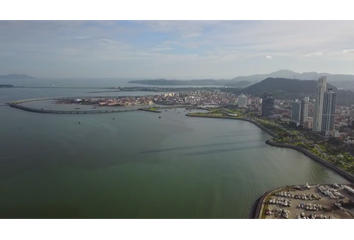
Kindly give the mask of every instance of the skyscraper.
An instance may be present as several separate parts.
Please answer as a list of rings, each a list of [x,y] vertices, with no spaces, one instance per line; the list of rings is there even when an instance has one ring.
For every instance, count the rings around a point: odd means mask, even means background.
[[[267,117],[271,115],[273,115],[274,111],[274,99],[270,93],[264,92],[262,98],[262,117]]]
[[[312,130],[316,132],[320,132],[321,130],[322,120],[323,102],[324,98],[324,94],[326,90],[327,84],[327,79],[324,75],[323,77],[319,77],[317,85],[315,104],[315,108],[313,120],[313,128]]]
[[[304,123],[308,120],[309,104],[309,97],[305,97],[302,101],[301,99],[301,112],[300,121],[300,125],[304,125]]]
[[[331,89],[327,89],[329,90],[324,93],[323,110],[322,122],[321,131],[321,135],[326,136],[324,137],[329,137],[331,131],[334,131],[335,108],[336,104],[336,93]]]
[[[301,117],[302,108],[301,101],[297,101],[299,100],[297,98],[292,104],[292,109],[291,122],[292,122],[297,126],[299,126],[300,125]]]

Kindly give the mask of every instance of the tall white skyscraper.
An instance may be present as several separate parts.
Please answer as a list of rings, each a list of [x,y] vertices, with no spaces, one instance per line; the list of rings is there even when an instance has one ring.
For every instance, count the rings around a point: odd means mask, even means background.
[[[329,137],[331,131],[334,131],[335,108],[336,104],[336,93],[331,89],[330,89],[324,94],[323,111],[322,122],[321,131],[321,135],[326,136],[324,137]]]
[[[323,103],[324,99],[324,95],[326,91],[327,82],[327,78],[324,76],[320,77],[319,77],[317,86],[315,104],[315,108],[313,120],[313,126],[312,130],[316,132],[320,132],[321,131],[322,121]]]
[[[297,101],[299,100],[297,98],[292,104],[292,110],[291,121],[298,126],[300,125],[301,117],[301,101]]]

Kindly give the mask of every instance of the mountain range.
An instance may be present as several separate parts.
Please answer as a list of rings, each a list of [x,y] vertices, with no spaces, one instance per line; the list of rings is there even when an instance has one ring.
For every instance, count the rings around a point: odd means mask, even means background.
[[[289,70],[281,70],[267,74],[259,74],[247,76],[239,76],[232,79],[232,80],[243,81],[248,81],[257,82],[263,80],[267,78],[285,78],[290,79],[309,80],[314,80],[318,79],[319,76],[326,76],[329,82],[330,81],[354,81],[354,75],[344,74],[335,74],[325,73],[309,72],[299,73]]]
[[[258,74],[247,76],[239,76],[232,79],[222,79],[218,80],[210,79],[186,80],[168,80],[164,79],[144,80],[138,80],[130,81],[130,83],[146,84],[151,85],[209,85],[230,86],[237,87],[241,88],[246,87],[263,80],[269,78],[297,79],[300,80],[317,80],[319,76],[326,76],[328,82],[334,85],[339,88],[348,89],[354,89],[354,75],[344,74],[336,74],[324,73],[310,72],[298,73],[293,71],[287,70],[281,70],[267,74]]]

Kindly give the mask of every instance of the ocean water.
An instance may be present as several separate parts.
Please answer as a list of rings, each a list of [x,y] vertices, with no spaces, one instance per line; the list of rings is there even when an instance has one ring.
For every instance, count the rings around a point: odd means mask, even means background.
[[[147,218],[151,219],[180,218],[184,219],[225,218],[248,218],[254,201],[267,191],[280,186],[293,184],[346,183],[347,181],[335,173],[296,151],[269,146],[264,143],[270,136],[251,123],[236,120],[193,118],[187,117],[184,109],[168,110],[161,113],[137,112],[78,115],[43,114],[28,112],[6,106],[0,106],[0,218],[97,218],[134,219]],[[34,98],[95,95],[84,89],[40,89],[32,88],[0,89],[0,104],[9,101]],[[150,92],[119,92],[108,95],[150,95]],[[80,86],[87,86],[83,83],[74,83]]]

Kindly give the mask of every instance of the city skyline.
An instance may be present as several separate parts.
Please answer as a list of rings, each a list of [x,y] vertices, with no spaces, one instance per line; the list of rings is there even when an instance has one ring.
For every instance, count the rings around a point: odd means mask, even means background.
[[[290,69],[299,73],[312,71],[336,74],[354,74],[351,64],[354,59],[354,25],[352,21],[123,21],[0,21],[0,74],[22,73],[39,77],[77,78],[94,77],[135,78],[162,78],[187,79],[200,78],[229,79],[239,76],[273,72],[282,69]]]

